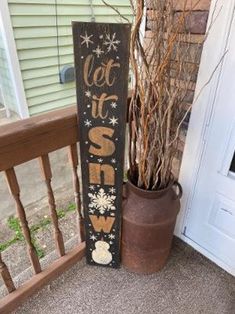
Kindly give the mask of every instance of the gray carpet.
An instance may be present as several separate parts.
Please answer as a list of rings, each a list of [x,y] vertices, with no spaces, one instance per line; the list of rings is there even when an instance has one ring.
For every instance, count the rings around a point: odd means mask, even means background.
[[[235,314],[235,278],[231,276],[212,263],[207,259],[179,240],[175,238],[172,252],[167,265],[162,271],[156,274],[147,276],[137,275],[129,272],[123,268],[119,270],[115,270],[85,265],[84,260],[72,268],[25,303],[21,308],[16,311],[17,314],[29,314],[33,313],[44,314],[77,313],[94,314],[98,313],[147,314],[155,313],[172,314],[180,314],[184,313],[191,314],[203,313],[212,314]]]

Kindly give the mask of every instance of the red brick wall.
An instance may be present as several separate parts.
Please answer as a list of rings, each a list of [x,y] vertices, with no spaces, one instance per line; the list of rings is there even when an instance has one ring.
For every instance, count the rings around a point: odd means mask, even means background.
[[[188,16],[186,22],[186,26],[191,33],[191,39],[190,43],[192,50],[196,44],[198,48],[198,43],[203,42],[207,24],[208,16],[211,0],[201,0],[196,6],[197,0],[188,0],[187,3],[186,10],[191,10],[193,6],[193,11]],[[184,147],[188,124],[190,114],[186,120],[183,128],[181,132],[180,140],[179,145],[178,155],[174,163],[174,167],[173,172],[177,178],[179,172],[182,155]],[[151,37],[152,19],[153,15],[151,9],[151,0],[147,0],[147,13],[146,38],[146,42]],[[188,105],[192,104],[194,95],[194,90],[196,85],[197,75],[193,79],[191,90],[188,91],[187,100],[186,100]],[[186,0],[173,0],[175,7],[176,11],[179,11],[179,15],[183,7]],[[194,63],[200,64],[200,57]]]

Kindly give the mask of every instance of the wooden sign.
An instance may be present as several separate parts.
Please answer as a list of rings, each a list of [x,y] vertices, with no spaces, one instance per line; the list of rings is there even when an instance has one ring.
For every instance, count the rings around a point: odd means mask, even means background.
[[[117,268],[120,264],[120,235],[122,196],[123,172],[125,141],[126,109],[128,89],[129,50],[130,32],[130,24],[116,24],[73,22],[73,33],[77,90],[77,95],[82,173],[83,201],[85,221],[87,263],[95,265],[100,265]]]

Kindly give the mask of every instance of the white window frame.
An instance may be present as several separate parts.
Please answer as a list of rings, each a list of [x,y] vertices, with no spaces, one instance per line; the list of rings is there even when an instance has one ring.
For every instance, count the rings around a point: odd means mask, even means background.
[[[22,77],[16,46],[14,36],[8,4],[8,0],[0,0],[0,30],[2,34],[3,40],[6,50],[6,54],[12,82],[14,89],[15,94],[17,103],[17,109],[16,107],[17,112],[22,119],[29,117],[29,112],[25,92]]]

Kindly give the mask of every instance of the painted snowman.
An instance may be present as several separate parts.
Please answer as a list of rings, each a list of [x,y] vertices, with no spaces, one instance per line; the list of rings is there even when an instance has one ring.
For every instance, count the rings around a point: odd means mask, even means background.
[[[95,244],[95,248],[92,253],[92,257],[95,262],[99,264],[105,265],[109,264],[112,260],[112,255],[109,251],[110,246],[107,242],[103,241],[97,241]]]

